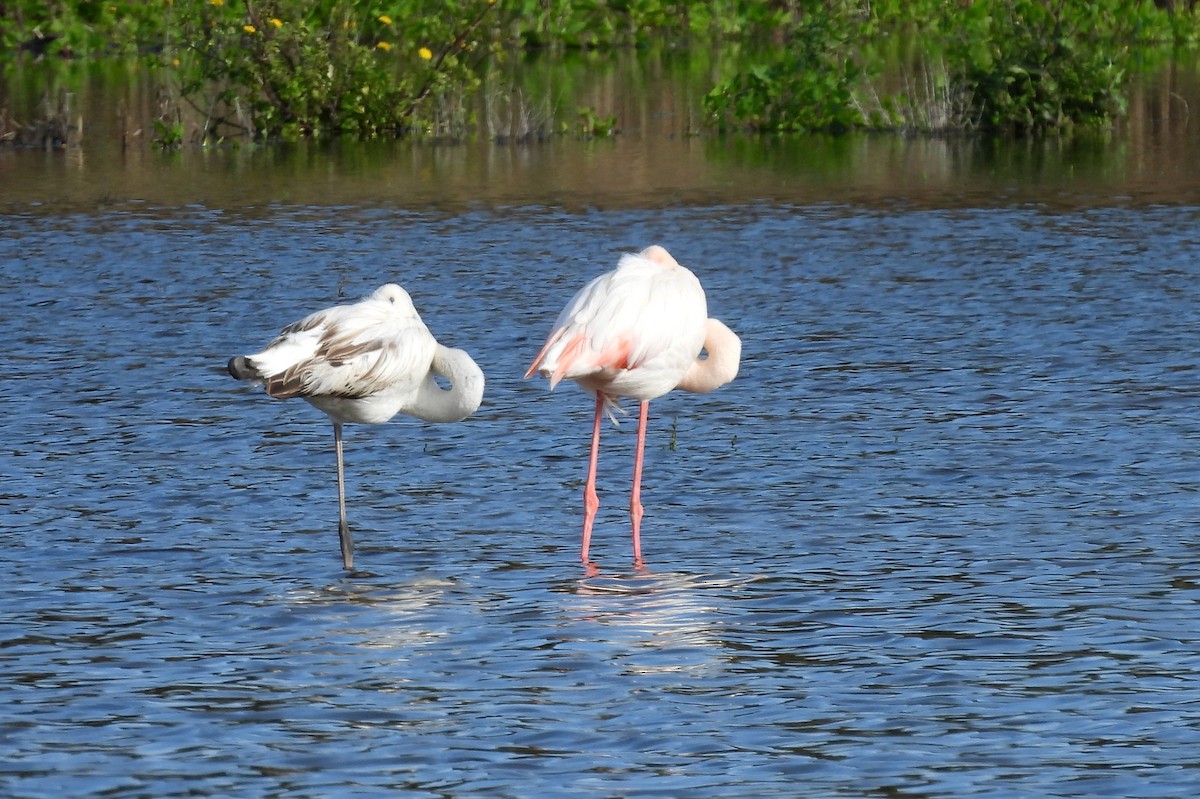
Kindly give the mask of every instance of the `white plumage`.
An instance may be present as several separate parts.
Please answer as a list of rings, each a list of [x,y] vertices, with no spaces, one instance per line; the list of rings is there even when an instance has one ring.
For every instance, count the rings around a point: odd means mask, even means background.
[[[558,317],[546,344],[532,368],[550,377],[551,389],[562,379],[575,380],[587,390],[605,394],[611,403],[621,396],[647,401],[673,390],[701,352],[706,332],[707,306],[704,291],[694,274],[680,265],[661,247],[651,247],[642,253],[623,255],[615,270],[593,279],[571,299]]]
[[[664,248],[654,245],[635,255],[623,255],[616,269],[592,280],[567,303],[525,376],[539,373],[549,378],[552,389],[563,379],[573,380],[597,397],[586,491],[581,559],[592,568],[588,558],[591,531],[598,502],[595,485],[601,419],[605,410],[611,415],[620,397],[632,397],[640,401],[639,427],[630,506],[635,564],[641,566],[640,533],[640,484],[649,401],[677,388],[703,394],[731,381],[737,374],[741,344],[737,336],[719,320],[708,318],[706,296],[696,276],[679,264]]]
[[[264,384],[267,394],[277,398],[301,397],[329,415],[334,426],[338,471],[339,507],[339,530],[345,567],[352,568],[352,545],[345,516],[342,428],[343,422],[384,423],[400,412],[431,422],[460,421],[479,407],[484,389],[484,374],[466,352],[441,346],[423,323],[406,290],[395,284],[386,284],[358,303],[324,309],[288,326],[262,351],[248,356],[236,356],[229,361],[228,370],[233,377]],[[438,375],[450,383],[450,389],[442,389],[435,380]]]

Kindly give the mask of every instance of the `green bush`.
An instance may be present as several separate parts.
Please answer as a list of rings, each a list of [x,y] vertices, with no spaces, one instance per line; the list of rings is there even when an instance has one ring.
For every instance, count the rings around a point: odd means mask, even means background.
[[[811,2],[788,23],[784,49],[773,58],[720,81],[705,99],[705,108],[717,128],[763,131],[840,131],[853,128],[941,131],[958,130],[1034,134],[1108,124],[1126,111],[1124,87],[1134,64],[1134,48],[1180,40],[1197,26],[1196,12],[1167,13],[1147,0],[986,0],[950,4],[919,0],[907,6],[897,0],[879,0],[867,13],[854,2]],[[904,83],[917,91],[879,95],[871,88],[880,68],[869,44],[886,38],[888,26],[903,26],[909,35],[937,42]]]
[[[785,45],[768,59],[719,82],[704,98],[704,108],[712,124],[720,130],[746,128],[758,131],[840,131],[858,126],[863,120],[853,102],[852,89],[861,74],[852,56],[851,39],[857,25],[849,15],[835,8],[817,7],[789,26]]]
[[[131,55],[152,47],[162,39],[164,2],[137,0],[16,0],[0,4],[0,51],[10,52],[24,50],[34,55],[49,54],[82,58],[112,55]]]
[[[1200,38],[1200,5],[1144,0],[713,0],[704,4],[678,0],[11,0],[0,4],[0,50],[36,58],[143,54],[163,65],[176,91],[174,105],[166,102],[154,130],[163,146],[239,135],[259,139],[338,136],[463,135],[474,128],[472,96],[482,88],[484,64],[498,64],[506,49],[608,48],[627,45],[725,43],[724,52],[762,54],[747,66],[717,72],[703,105],[709,122],[718,130],[840,131],[858,128],[907,131],[982,130],[1029,134],[1106,124],[1125,111],[1125,82],[1149,43],[1195,44]],[[877,89],[888,41],[916,41],[909,51],[925,55],[903,60],[902,89]],[[581,108],[580,128],[615,132],[618,123]]]
[[[488,52],[488,44],[475,37],[495,6],[488,0],[413,0],[373,5],[368,13],[365,3],[333,0],[304,5],[271,0],[188,0],[176,4],[178,39],[165,55],[178,71],[180,92],[204,116],[203,139],[236,133],[256,138],[316,137],[349,134],[364,138],[412,133],[460,133],[470,123],[461,100],[479,83],[475,63]]]
[[[975,117],[982,128],[992,131],[1034,133],[1106,124],[1125,111],[1124,83],[1131,65],[1130,50],[1136,28],[1155,11],[1151,5],[1133,0],[1102,0],[1098,2],[1046,2],[1042,0],[995,0],[973,3],[956,16],[952,29],[947,18],[946,28],[955,32],[946,51],[952,78],[971,96]]]

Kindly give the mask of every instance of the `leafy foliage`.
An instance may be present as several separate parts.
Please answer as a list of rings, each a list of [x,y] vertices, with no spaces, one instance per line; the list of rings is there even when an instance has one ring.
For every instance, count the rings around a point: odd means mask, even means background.
[[[495,6],[487,0],[392,2],[386,13],[364,12],[362,3],[326,0],[297,11],[298,4],[271,0],[244,0],[226,5],[226,0],[191,0],[180,4],[179,43],[168,52],[179,73],[181,93],[203,113],[205,139],[234,131],[258,138],[317,136],[352,134],[363,138],[404,133],[458,131],[469,122],[455,100],[471,91],[479,80],[474,64],[488,49],[473,37]]]
[[[579,112],[579,118],[577,127],[579,136],[586,139],[608,137],[616,134],[618,121],[615,115],[601,116],[590,108],[582,108]]]
[[[63,0],[19,0],[0,4],[0,51],[24,51],[36,56],[45,53],[78,57],[135,54],[160,38],[163,30],[163,10],[169,3],[140,0],[78,0],[69,3]]]
[[[1146,0],[979,0],[958,5],[918,0],[905,9],[897,0],[880,0],[864,15],[850,3],[814,3],[789,24],[784,52],[770,63],[756,65],[718,83],[705,100],[706,109],[719,129],[741,128],[760,131],[873,129],[974,130],[1029,134],[1106,124],[1126,110],[1123,88],[1133,64],[1133,45],[1179,38],[1187,28]],[[942,44],[929,48],[914,91],[864,99],[874,74],[866,42],[879,40],[886,24],[919,23],[920,34]]]
[[[472,98],[488,87],[484,65],[500,66],[513,50],[586,50],[655,43],[716,43],[724,52],[759,52],[757,59],[716,73],[703,108],[717,130],[794,131],[866,129],[915,131],[984,130],[1028,134],[1105,124],[1125,111],[1124,86],[1145,43],[1200,43],[1200,3],[1166,0],[742,0],[325,0],[10,0],[0,4],[0,50],[31,58],[142,55],[162,66],[177,90],[155,124],[155,139],[165,147],[237,136],[261,139],[338,136],[463,135],[475,127]],[[877,89],[883,44],[902,37],[921,43],[899,88]],[[580,135],[613,135],[620,122],[591,109],[579,109]]]
[[[852,102],[852,87],[859,76],[859,69],[851,56],[850,38],[854,28],[850,16],[835,9],[818,7],[790,27],[785,45],[771,60],[753,65],[748,69],[718,83],[704,99],[705,111],[719,130],[746,127],[760,131],[843,130],[857,126],[862,119]]]
[[[1012,132],[1043,132],[1076,126],[1105,124],[1123,111],[1126,105],[1122,87],[1131,64],[1129,46],[1148,4],[1133,0],[1103,0],[1099,2],[1048,2],[1036,0],[995,0],[970,5],[959,17],[948,52],[954,78],[972,97],[979,123],[984,129]]]
[[[643,46],[653,41],[691,36],[706,39],[713,37],[758,35],[777,28],[786,17],[788,2],[729,0],[710,0],[703,2],[684,0],[506,0],[504,16],[514,39],[520,46],[538,48],[591,48],[636,45]]]

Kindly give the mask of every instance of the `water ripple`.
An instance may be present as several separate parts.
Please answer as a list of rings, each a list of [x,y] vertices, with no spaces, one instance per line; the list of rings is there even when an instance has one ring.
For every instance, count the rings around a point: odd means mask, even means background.
[[[280,207],[250,214],[139,211],[12,219],[0,226],[14,390],[1,395],[3,578],[0,792],[16,797],[603,796],[1184,797],[1200,789],[1200,523],[1195,415],[1199,318],[1193,208],[1114,208],[1051,214],[1034,208],[940,211],[747,205],[573,214],[538,207],[448,214]],[[589,577],[576,564],[589,401],[568,386],[551,393],[519,378],[554,312],[573,288],[617,253],[660,240],[705,280],[712,309],[746,341],[739,380],[709,397],[673,396],[653,403],[644,495],[647,571],[633,571],[625,516],[634,424],[605,430],[595,551],[602,570]],[[484,406],[465,424],[433,427],[409,420],[348,429],[347,462],[360,572],[338,568],[330,425],[307,405],[274,402],[227,379],[221,364],[304,312],[395,278],[406,285],[437,336],[472,351],[490,378]]]

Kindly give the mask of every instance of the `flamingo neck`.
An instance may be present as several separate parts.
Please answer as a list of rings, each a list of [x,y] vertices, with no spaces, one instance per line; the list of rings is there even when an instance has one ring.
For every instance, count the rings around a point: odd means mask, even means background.
[[[693,393],[708,393],[736,378],[740,361],[741,345],[739,337],[718,319],[708,318],[705,338],[701,353],[707,353],[707,357],[699,358],[693,363],[678,384],[676,388]]]
[[[479,407],[484,391],[484,373],[465,351],[445,347],[439,344],[436,348],[429,372],[422,381],[411,404],[404,410],[409,414],[427,422],[454,422],[465,418]],[[448,389],[441,388],[435,379],[435,375],[442,377],[451,384]]]

